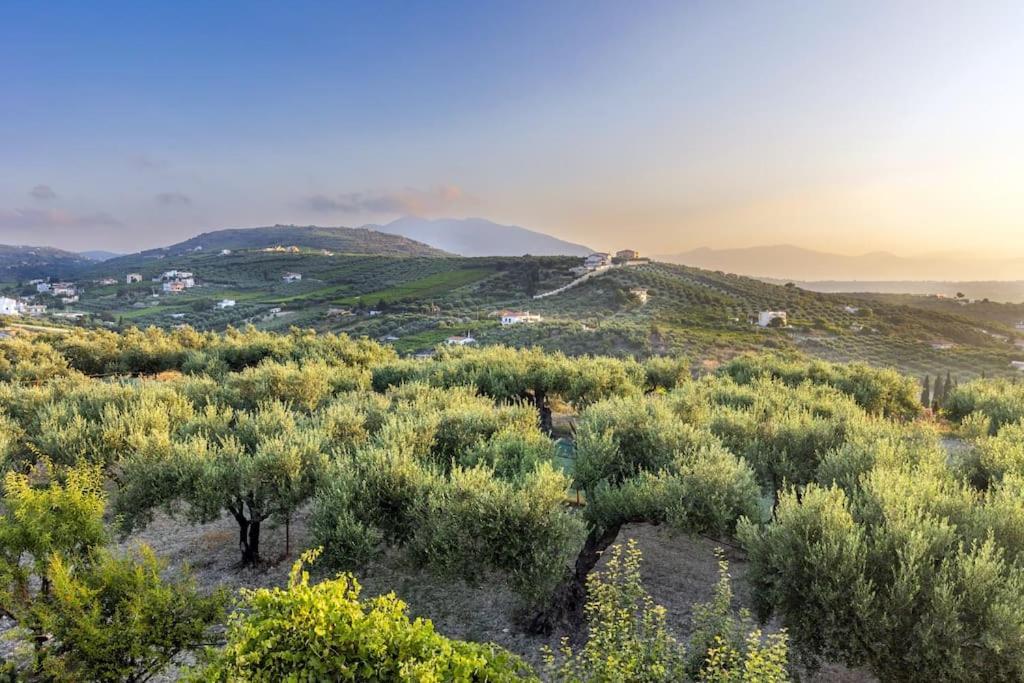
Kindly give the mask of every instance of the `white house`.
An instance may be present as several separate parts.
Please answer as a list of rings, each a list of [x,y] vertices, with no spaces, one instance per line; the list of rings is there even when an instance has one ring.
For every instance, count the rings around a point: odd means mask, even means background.
[[[648,290],[645,288],[630,288],[630,294],[636,298],[641,304],[646,304],[649,298]]]
[[[163,284],[162,288],[164,292],[174,293],[178,293],[182,292],[186,289],[185,285],[182,281],[176,280],[171,280]]]
[[[5,297],[0,297],[0,315],[20,315],[21,312],[19,303],[16,299]]]
[[[236,301],[232,299],[223,299],[217,303],[217,308],[224,309],[236,306]]]
[[[1010,363],[1011,367],[1020,371],[1024,371],[1024,361],[1011,361]]]
[[[233,252],[229,249],[221,249],[220,254],[224,256],[229,255]]]
[[[62,303],[66,305],[72,303],[76,303],[80,300],[78,295],[72,295],[70,296],[65,296],[61,298]]]
[[[860,308],[848,305],[844,307],[844,311],[849,314],[855,314],[859,313]]]
[[[462,346],[476,343],[476,340],[470,335],[463,336],[452,336],[447,338],[446,343],[449,345],[458,345]]]
[[[53,283],[50,290],[54,296],[60,296],[73,297],[77,295],[77,291],[73,283],[60,282],[58,283]]]
[[[117,283],[117,279],[108,277],[98,280],[98,284],[105,286],[113,285]]]
[[[126,283],[129,284],[142,282],[143,276],[139,273],[128,273],[126,276]]]
[[[782,326],[787,325],[787,313],[784,311],[759,311],[757,324],[761,327],[766,327],[771,326],[774,320],[779,320]]]
[[[372,317],[378,316],[381,315],[382,311],[376,309],[372,309],[368,311],[368,315]]]
[[[503,311],[501,314],[501,325],[511,325],[523,323],[529,323],[540,322],[542,319],[540,315],[532,314],[528,311]]]
[[[302,274],[293,272],[287,272],[281,275],[284,282],[291,283],[301,281],[302,278]]]
[[[51,287],[50,283],[46,282],[36,282],[36,288],[37,292],[42,293],[49,292],[51,291]]]
[[[584,267],[589,270],[593,270],[597,268],[606,266],[611,264],[611,257],[609,253],[597,252],[587,256],[584,262]]]
[[[1024,331],[1024,321],[1021,321],[1015,324],[1016,329],[1020,331]]]

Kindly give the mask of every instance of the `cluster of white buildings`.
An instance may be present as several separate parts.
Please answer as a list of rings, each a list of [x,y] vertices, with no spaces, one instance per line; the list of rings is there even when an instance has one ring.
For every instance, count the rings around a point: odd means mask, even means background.
[[[46,293],[56,297],[75,297],[79,294],[74,283],[66,282],[49,282],[42,280],[33,280],[29,284],[35,284],[37,293]]]
[[[153,282],[162,282],[162,291],[169,293],[180,293],[195,286],[194,274],[190,271],[168,270],[158,276],[153,278]],[[136,274],[129,274],[130,277]]]
[[[65,304],[76,303],[79,299],[79,293],[75,284],[70,282],[51,282],[41,279],[36,279],[29,282],[30,285],[35,285],[37,293],[50,295],[60,299]]]
[[[46,313],[47,307],[41,304],[34,304],[18,299],[6,297],[0,297],[0,315],[9,315],[18,316],[23,315],[38,316]]]
[[[583,267],[590,271],[611,266],[616,263],[628,263],[632,261],[636,261],[640,259],[640,253],[632,249],[617,250],[614,254],[603,252],[596,252],[589,255],[585,258]]]

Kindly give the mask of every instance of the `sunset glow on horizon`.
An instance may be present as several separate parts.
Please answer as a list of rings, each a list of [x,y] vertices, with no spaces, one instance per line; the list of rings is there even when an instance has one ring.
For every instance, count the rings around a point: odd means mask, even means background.
[[[51,5],[13,0],[0,7],[0,242],[127,251],[167,244],[210,229],[283,223],[356,226],[385,222],[409,213],[434,217],[481,216],[601,248],[620,245],[623,233],[645,253],[667,254],[703,246],[722,248],[786,243],[849,255],[881,250],[907,255],[948,253],[1024,258],[1024,3],[768,3],[586,2],[345,4],[301,2],[263,7],[258,13],[243,3],[62,3],[58,13]]]

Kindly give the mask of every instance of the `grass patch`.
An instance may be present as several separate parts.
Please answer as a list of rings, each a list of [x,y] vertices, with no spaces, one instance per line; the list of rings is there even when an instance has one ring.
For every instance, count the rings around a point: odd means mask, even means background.
[[[492,274],[494,270],[490,268],[472,268],[441,272],[386,289],[359,296],[352,296],[336,300],[335,304],[352,305],[361,300],[369,304],[375,304],[380,301],[391,303],[402,300],[414,300],[434,295],[446,293],[450,290],[476,282]]]

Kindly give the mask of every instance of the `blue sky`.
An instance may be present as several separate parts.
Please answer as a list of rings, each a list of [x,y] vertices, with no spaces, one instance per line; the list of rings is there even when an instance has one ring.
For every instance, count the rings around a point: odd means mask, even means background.
[[[0,242],[46,243],[71,248],[134,249],[168,243],[211,228],[279,223],[359,225],[413,213],[431,216],[481,216],[531,227],[597,246],[615,246],[625,230],[646,251],[791,242],[849,253],[883,249],[912,253],[955,250],[1024,255],[1024,5],[1017,3],[492,2],[442,3],[7,2],[0,7]]]

